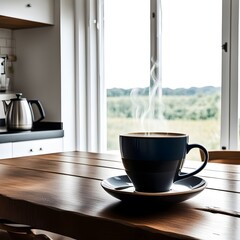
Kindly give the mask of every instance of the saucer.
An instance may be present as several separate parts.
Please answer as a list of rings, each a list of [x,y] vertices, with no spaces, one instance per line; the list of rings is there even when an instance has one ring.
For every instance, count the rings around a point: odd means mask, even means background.
[[[102,181],[101,184],[104,190],[114,197],[123,201],[154,201],[166,203],[174,203],[181,202],[193,197],[199,193],[204,190],[207,184],[206,181],[199,177],[194,176],[181,180],[175,182],[172,186],[170,190],[166,192],[158,192],[154,193],[146,192],[137,192],[134,187],[131,181],[127,175],[123,175],[119,176],[111,177]]]

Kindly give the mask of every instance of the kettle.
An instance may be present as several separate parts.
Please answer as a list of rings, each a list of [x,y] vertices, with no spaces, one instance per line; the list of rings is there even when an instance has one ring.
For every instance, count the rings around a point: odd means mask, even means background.
[[[7,129],[12,130],[31,130],[33,125],[33,122],[38,122],[45,118],[45,113],[40,101],[36,100],[27,100],[26,98],[22,98],[22,93],[17,93],[16,96],[18,98],[11,99],[10,103],[7,103],[4,99],[3,102],[4,110],[6,117],[6,123]],[[40,115],[39,119],[35,120],[34,117],[32,106],[34,104],[36,105],[38,110],[39,110]]]

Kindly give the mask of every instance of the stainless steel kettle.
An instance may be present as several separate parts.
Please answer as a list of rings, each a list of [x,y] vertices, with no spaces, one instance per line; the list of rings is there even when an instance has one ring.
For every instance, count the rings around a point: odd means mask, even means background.
[[[10,103],[7,103],[4,99],[3,103],[4,109],[6,116],[6,123],[7,129],[12,130],[28,130],[32,129],[33,123],[34,122],[38,122],[45,118],[45,113],[40,101],[36,100],[27,100],[26,98],[22,98],[22,93],[18,93],[16,94],[17,98],[11,99]],[[34,117],[32,106],[34,104],[36,105],[38,110],[39,110],[40,115],[39,119],[35,120]]]

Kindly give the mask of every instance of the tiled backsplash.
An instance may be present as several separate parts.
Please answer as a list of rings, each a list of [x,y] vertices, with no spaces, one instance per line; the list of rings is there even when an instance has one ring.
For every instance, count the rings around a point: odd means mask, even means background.
[[[15,41],[13,38],[13,32],[11,31],[13,30],[0,28],[0,55],[7,55],[8,57],[6,65],[6,77],[10,78],[9,90],[12,90],[12,84],[14,77],[14,73],[13,62],[16,61],[16,55],[15,57],[16,47]]]
[[[8,29],[4,29],[0,28],[0,55],[15,55],[15,41],[13,38],[12,30]],[[7,64],[7,74],[9,78],[10,76],[10,86],[13,79],[13,71],[12,62],[8,61]],[[5,93],[0,93],[1,94],[0,99],[0,123],[1,125],[1,120],[5,118],[5,116],[3,108],[2,99],[5,99]],[[11,90],[11,87],[10,88]]]
[[[12,37],[12,30],[8,29],[4,29],[0,28],[0,54],[7,55],[14,55],[15,53],[15,42]]]

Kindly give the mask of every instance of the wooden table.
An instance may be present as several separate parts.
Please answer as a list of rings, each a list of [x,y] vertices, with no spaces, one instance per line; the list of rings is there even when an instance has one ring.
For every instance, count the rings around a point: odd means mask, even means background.
[[[164,207],[160,204],[155,206],[137,206],[125,204],[106,193],[100,185],[101,180],[113,176],[125,174],[119,156],[81,152],[66,152],[64,153],[0,160],[0,217],[8,219],[19,223],[28,224],[35,228],[43,229],[79,239],[133,240],[168,239],[220,239],[227,240],[240,239],[240,166],[235,165],[215,164],[209,163],[200,176],[206,180],[208,184],[207,188],[195,197],[184,202]],[[186,169],[190,169],[196,166],[197,162],[188,161]]]

